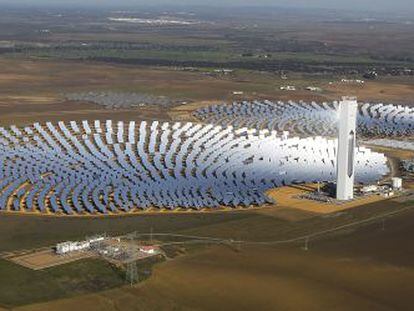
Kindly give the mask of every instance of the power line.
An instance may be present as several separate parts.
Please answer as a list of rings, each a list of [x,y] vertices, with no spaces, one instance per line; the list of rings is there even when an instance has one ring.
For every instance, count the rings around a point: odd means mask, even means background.
[[[126,274],[126,282],[130,284],[131,287],[136,283],[138,282],[138,272],[136,262],[137,261],[133,260],[127,263]]]
[[[193,244],[198,244],[202,243],[209,244],[213,243],[220,244],[230,243],[231,244],[260,245],[271,245],[286,244],[308,240],[306,246],[308,247],[309,239],[335,232],[341,230],[366,224],[381,220],[383,224],[384,231],[385,229],[385,218],[395,216],[399,214],[413,209],[414,206],[410,206],[398,210],[371,217],[332,228],[289,239],[268,241],[257,241],[235,240],[227,238],[221,238],[191,235],[168,233],[135,233],[135,237],[142,236],[161,236],[178,237],[192,239],[192,241],[172,242],[168,242],[157,245],[158,246],[174,245]]]

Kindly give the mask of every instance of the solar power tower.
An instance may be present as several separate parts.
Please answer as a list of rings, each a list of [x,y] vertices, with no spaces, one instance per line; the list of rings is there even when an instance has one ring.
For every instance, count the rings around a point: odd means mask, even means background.
[[[357,99],[353,97],[343,97],[339,107],[339,125],[338,140],[337,163],[337,183],[336,196],[337,200],[345,201],[353,199],[354,179],[355,156],[356,136],[356,129],[357,107],[358,109]]]

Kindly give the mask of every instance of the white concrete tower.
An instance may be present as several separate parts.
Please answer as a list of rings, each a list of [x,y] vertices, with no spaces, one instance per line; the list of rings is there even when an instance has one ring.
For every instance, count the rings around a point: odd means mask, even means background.
[[[337,180],[336,199],[343,201],[353,199],[354,179],[355,156],[356,138],[356,121],[358,104],[356,98],[352,97],[343,97],[339,107],[339,125],[338,138],[337,161]]]

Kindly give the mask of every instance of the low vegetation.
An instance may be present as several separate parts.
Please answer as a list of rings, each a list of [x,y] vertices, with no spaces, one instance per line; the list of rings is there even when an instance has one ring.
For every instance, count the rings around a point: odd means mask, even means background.
[[[74,296],[81,294],[89,293],[117,287],[125,284],[125,276],[124,272],[103,261],[95,259],[88,259],[40,271],[35,271],[25,268],[4,260],[0,260],[0,306],[10,307]]]

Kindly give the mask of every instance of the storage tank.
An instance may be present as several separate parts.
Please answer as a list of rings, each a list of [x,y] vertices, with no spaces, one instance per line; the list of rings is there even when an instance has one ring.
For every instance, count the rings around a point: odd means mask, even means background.
[[[395,190],[401,190],[402,188],[402,178],[397,177],[393,177],[395,178],[392,178],[392,188]]]

